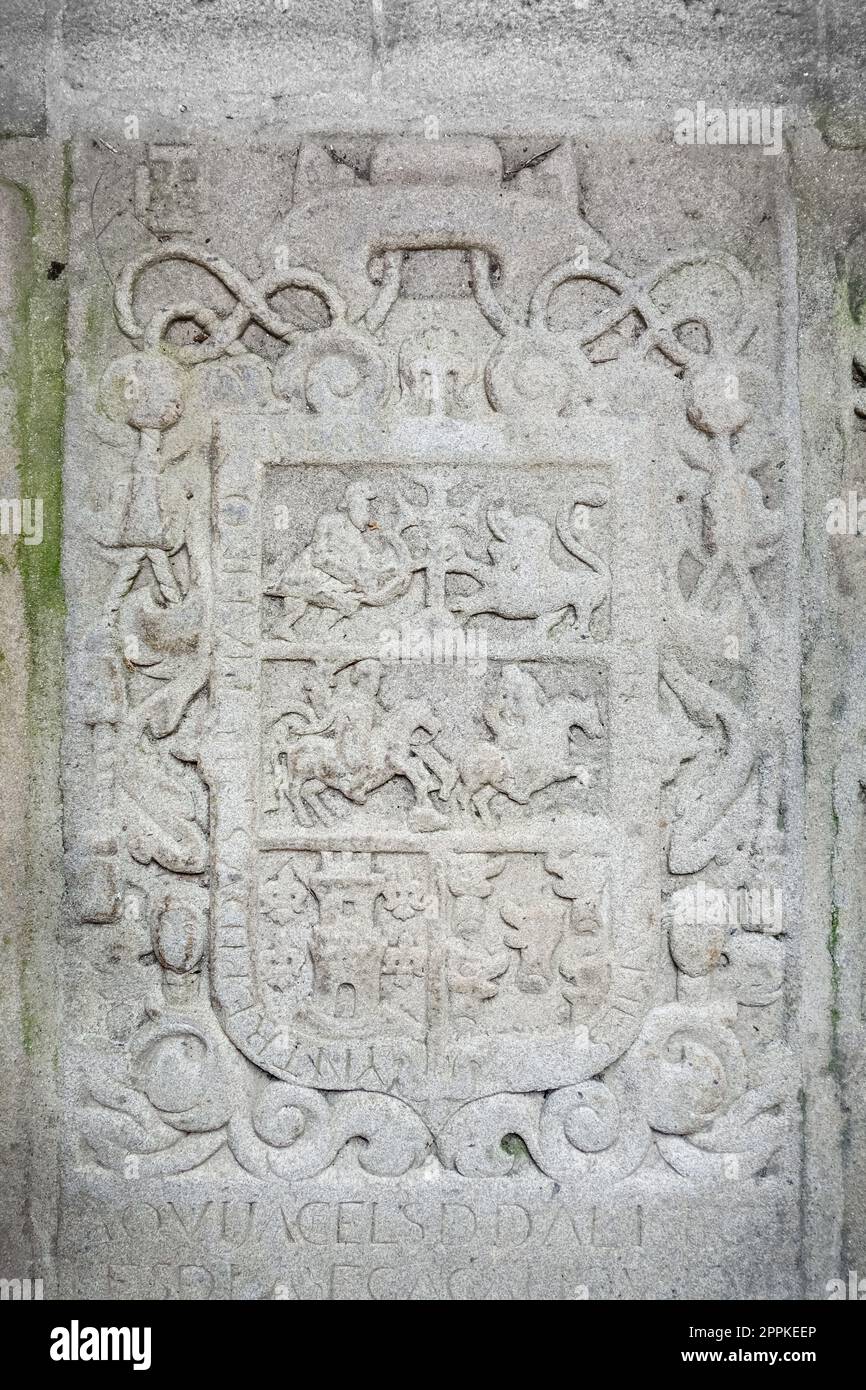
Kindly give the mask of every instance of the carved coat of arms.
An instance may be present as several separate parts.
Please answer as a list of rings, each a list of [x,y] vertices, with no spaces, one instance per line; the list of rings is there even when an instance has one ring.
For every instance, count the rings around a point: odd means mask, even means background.
[[[82,876],[85,920],[123,923],[147,937],[136,958],[144,982],[122,1026],[123,1062],[88,1078],[81,1122],[88,1152],[109,1169],[133,1152],[146,1172],[184,1172],[226,1149],[255,1176],[304,1177],[321,1171],[354,1138],[370,1171],[392,1175],[431,1159],[469,1175],[507,1170],[503,1138],[517,1133],[546,1174],[620,1179],[640,1167],[652,1146],[681,1174],[706,1176],[735,1156],[744,1177],[767,1165],[784,1134],[776,1038],[747,1042],[742,1010],[773,1010],[781,988],[780,944],[773,933],[668,921],[670,892],[702,872],[767,874],[777,852],[779,773],[774,731],[754,729],[745,682],[715,679],[728,637],[771,662],[773,630],[760,582],[782,532],[753,475],[760,466],[760,373],[748,363],[750,291],[744,269],[725,255],[679,256],[633,280],[614,267],[601,240],[556,193],[556,156],[544,180],[504,180],[496,145],[467,139],[443,150],[439,174],[422,142],[381,142],[368,171],[329,180],[313,145],[299,159],[292,212],[262,249],[258,276],[193,241],[165,241],[129,261],[115,285],[116,322],[135,348],[105,369],[97,403],[125,463],[94,549],[106,578],[103,626],[85,642],[91,696],[78,713],[81,742],[121,811],[95,805]],[[692,301],[672,310],[663,293],[684,271],[724,278],[737,307],[725,317]],[[196,286],[172,299],[157,288],[165,271]],[[568,294],[582,289],[595,307],[575,324]]]

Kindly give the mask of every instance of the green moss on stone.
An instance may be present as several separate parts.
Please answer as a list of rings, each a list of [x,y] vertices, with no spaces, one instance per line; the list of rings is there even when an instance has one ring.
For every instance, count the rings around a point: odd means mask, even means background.
[[[504,1152],[513,1158],[517,1159],[528,1158],[530,1157],[528,1149],[523,1139],[517,1134],[506,1134],[501,1141],[501,1147]]]
[[[22,1013],[21,1020],[23,1049],[27,1057],[33,1057],[39,1037],[39,1027],[26,995],[22,1002]]]
[[[12,442],[16,450],[20,497],[42,500],[43,528],[41,544],[25,545],[23,535],[16,542],[15,563],[21,577],[24,622],[26,627],[28,675],[27,696],[28,739],[34,747],[29,759],[34,770],[45,766],[45,756],[54,761],[60,723],[62,636],[65,607],[61,572],[63,431],[65,390],[66,283],[64,277],[49,278],[52,248],[41,211],[28,187],[12,180],[29,221],[30,257],[20,276],[7,384],[15,401]],[[25,921],[20,947],[21,1036],[24,1053],[32,1058],[43,1035],[35,1008],[31,976],[37,924],[32,915]],[[36,775],[31,785],[31,801],[28,819],[32,830],[47,823],[44,794]],[[69,183],[69,163],[67,154],[59,219],[66,225]],[[35,850],[28,842],[28,861]],[[37,745],[49,746],[44,754]]]
[[[22,579],[25,618],[30,645],[30,715],[40,706],[46,680],[54,681],[57,673],[43,660],[49,649],[53,650],[65,612],[61,570],[63,425],[65,392],[65,321],[66,285],[60,280],[50,281],[41,262],[39,213],[28,190],[20,190],[31,221],[34,252],[19,300],[18,323],[13,355],[17,408],[15,441],[19,456],[20,496],[43,499],[43,539],[40,545],[25,545],[23,536],[18,539],[16,560]]]

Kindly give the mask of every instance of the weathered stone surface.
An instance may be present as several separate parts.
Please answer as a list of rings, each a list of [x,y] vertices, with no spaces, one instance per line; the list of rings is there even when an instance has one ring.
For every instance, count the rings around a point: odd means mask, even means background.
[[[769,34],[750,5],[735,41],[671,6],[636,44],[631,3],[591,27],[586,5],[452,13],[390,4],[323,8],[320,29],[290,6],[261,7],[230,44],[232,7],[141,8],[65,5],[51,36],[48,140],[10,142],[1,159],[4,469],[50,458],[49,360],[66,350],[62,576],[66,603],[62,721],[56,596],[59,489],[48,496],[44,546],[10,578],[6,641],[31,648],[9,677],[11,799],[1,827],[7,855],[20,835],[28,851],[4,886],[17,949],[2,1027],[11,1053],[4,1264],[62,1294],[118,1298],[816,1298],[866,1256],[864,1193],[861,613],[860,537],[829,524],[862,478],[864,164],[849,50],[829,67],[807,6],[774,16]],[[787,124],[763,145],[676,145],[676,107],[740,101],[731,71]],[[681,35],[698,21],[725,60],[712,78],[690,67]],[[610,82],[630,62],[626,123],[610,120]],[[33,768],[29,813],[17,737]],[[265,109],[293,98],[289,124]],[[141,80],[148,48],[162,81]],[[279,68],[287,32],[296,67]]]
[[[4,1270],[13,1278],[51,1277],[59,1197],[57,1153],[59,1042],[57,1032],[60,903],[63,881],[59,779],[63,606],[60,577],[64,322],[65,287],[47,271],[66,262],[62,148],[49,142],[9,139],[0,147],[0,202],[2,261],[0,276],[0,387],[3,530],[0,570],[0,638],[3,717],[0,723],[0,764],[4,793],[0,807],[2,1010],[3,1067],[0,1112],[0,1161],[4,1177],[0,1210]]]

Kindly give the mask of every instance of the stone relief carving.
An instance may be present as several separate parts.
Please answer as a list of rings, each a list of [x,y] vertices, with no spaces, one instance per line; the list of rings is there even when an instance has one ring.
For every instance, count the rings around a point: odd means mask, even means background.
[[[756,721],[757,693],[778,656],[771,599],[761,581],[783,538],[779,500],[759,481],[777,458],[770,375],[749,360],[752,299],[747,271],[727,254],[682,254],[635,278],[612,266],[598,236],[553,198],[503,186],[493,141],[455,141],[438,156],[461,169],[461,197],[427,166],[423,142],[381,142],[370,175],[406,160],[413,178],[306,187],[300,159],[293,208],[255,275],[191,240],[169,240],[129,261],[115,284],[116,323],[136,349],[106,366],[97,401],[122,474],[112,517],[94,524],[94,549],[107,575],[102,624],[86,655],[93,703],[85,715],[99,787],[116,786],[121,824],[106,825],[95,801],[82,920],[111,922],[121,937],[128,1013],[106,1025],[124,1055],[81,1079],[83,1154],[110,1170],[179,1174],[225,1153],[255,1177],[294,1178],[320,1173],[349,1145],[367,1172],[392,1177],[430,1160],[469,1177],[509,1172],[511,1136],[549,1178],[616,1182],[653,1163],[691,1180],[746,1179],[767,1169],[785,1140],[784,933],[671,919],[670,895],[699,881],[722,891],[777,882],[783,820],[780,732]],[[162,155],[138,190],[155,230],[190,232],[191,158]],[[428,642],[442,632],[485,635],[483,669],[389,656],[388,640]],[[194,290],[139,317],[140,288],[167,269],[206,273],[234,307],[218,313]],[[464,292],[431,317],[407,291],[415,259],[448,254]],[[736,303],[726,318],[712,294],[671,310],[662,292],[684,272],[726,276]],[[559,291],[589,285],[609,298],[582,326],[552,327]],[[514,232],[519,212],[538,221],[554,263],[540,267]],[[617,435],[653,444],[606,457]],[[663,914],[670,952],[660,967],[658,935]]]
[[[567,622],[582,636],[589,636],[590,620],[610,594],[605,560],[590,549],[583,538],[585,507],[603,508],[607,499],[602,487],[589,485],[580,496],[565,501],[552,522],[530,512],[516,514],[502,497],[485,504],[479,495],[464,504],[432,476],[411,480],[424,493],[422,506],[403,496],[380,495],[373,480],[364,479],[350,483],[336,508],[319,516],[308,544],[279,569],[266,593],[282,598],[284,612],[273,633],[290,640],[301,632],[339,637],[357,635],[371,616],[359,610],[390,608],[407,597],[416,622],[418,604],[423,604],[425,619],[461,623],[488,614],[515,621],[534,622],[542,637]],[[476,585],[470,594],[455,593],[450,580],[466,577]],[[555,536],[557,553],[578,560],[581,566],[568,568],[550,555]],[[486,530],[490,539],[479,547],[477,537]]]
[[[194,230],[203,211],[198,158],[196,150],[186,145],[151,144],[148,149],[146,162],[137,168],[135,183],[135,212],[154,234],[162,236],[185,234]]]
[[[382,663],[369,657],[339,669],[328,679],[316,674],[303,674],[296,698],[294,681],[285,683],[282,703],[293,697],[269,730],[265,751],[275,812],[286,806],[299,824],[333,823],[335,818],[352,819],[351,808],[375,803],[373,793],[399,779],[410,784],[414,802],[407,819],[414,830],[445,829],[452,810],[491,827],[496,822],[490,803],[502,797],[524,807],[542,790],[573,781],[584,787],[600,779],[600,770],[578,762],[574,744],[582,734],[584,750],[605,735],[597,697],[545,691],[535,674],[517,664],[504,665],[481,690],[480,720],[488,737],[475,740],[465,735],[460,721],[446,731],[447,714],[428,698],[412,699],[384,693]],[[338,791],[342,805],[327,802],[324,793]]]

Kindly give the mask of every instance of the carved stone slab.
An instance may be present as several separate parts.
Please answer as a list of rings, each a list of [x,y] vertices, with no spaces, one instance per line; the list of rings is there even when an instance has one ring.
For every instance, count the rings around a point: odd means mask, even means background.
[[[767,693],[799,685],[789,619],[797,578],[787,550],[794,468],[778,428],[779,362],[774,230],[768,228],[756,281],[726,247],[684,247],[633,274],[577,209],[577,152],[568,140],[512,177],[493,138],[302,141],[287,196],[259,151],[257,215],[207,220],[229,182],[229,155],[214,148],[150,145],[136,167],[82,147],[76,162],[66,552],[71,662],[65,736],[68,881],[66,989],[63,1269],[71,1290],[118,1297],[674,1297],[687,1248],[690,1297],[730,1293],[728,1249],[755,1265],[756,1295],[787,1296],[797,1287],[798,1121],[791,1035],[788,903],[797,883],[787,827],[798,824],[799,791],[786,759],[798,716]],[[87,252],[94,207],[108,232]]]

